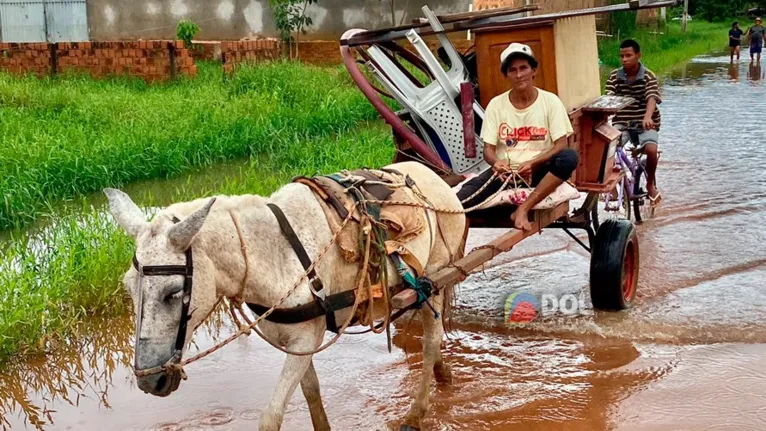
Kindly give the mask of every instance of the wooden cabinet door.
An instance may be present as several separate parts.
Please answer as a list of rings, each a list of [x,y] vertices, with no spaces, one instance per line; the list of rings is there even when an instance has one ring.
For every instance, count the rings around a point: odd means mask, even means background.
[[[510,89],[510,83],[500,70],[501,65],[500,55],[510,43],[516,42],[528,45],[532,50],[539,63],[535,84],[539,88],[555,93],[557,89],[555,49],[552,24],[545,23],[532,28],[489,30],[476,33],[477,62],[481,105],[485,108],[492,98]]]

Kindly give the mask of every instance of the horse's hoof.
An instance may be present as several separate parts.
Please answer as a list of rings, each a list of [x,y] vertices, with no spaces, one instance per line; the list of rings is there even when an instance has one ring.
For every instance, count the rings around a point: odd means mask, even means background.
[[[420,431],[420,428],[413,427],[409,425],[404,424],[400,426],[400,430],[398,431]]]
[[[451,384],[453,379],[452,369],[450,365],[445,363],[441,363],[434,366],[434,376],[437,383],[442,384]]]

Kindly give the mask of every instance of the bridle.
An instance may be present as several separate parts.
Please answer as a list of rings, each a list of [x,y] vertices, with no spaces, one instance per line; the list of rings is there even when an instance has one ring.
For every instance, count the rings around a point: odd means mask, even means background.
[[[185,265],[164,265],[142,266],[134,254],[132,261],[133,267],[139,272],[139,281],[137,297],[136,329],[134,351],[134,371],[137,376],[144,374],[138,368],[138,348],[141,332],[143,309],[143,276],[165,276],[180,275],[184,276],[181,317],[175,343],[173,356],[163,366],[163,370],[169,365],[180,364],[186,337],[188,322],[191,318],[189,311],[191,301],[193,272],[193,255],[191,245],[185,252]],[[179,220],[173,216],[173,222],[178,224]]]

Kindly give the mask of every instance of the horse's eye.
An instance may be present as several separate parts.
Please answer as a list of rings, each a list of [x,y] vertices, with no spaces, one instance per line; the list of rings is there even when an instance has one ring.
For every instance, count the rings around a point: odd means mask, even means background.
[[[164,299],[164,302],[169,303],[173,302],[180,299],[183,295],[183,289],[179,289],[174,291],[167,294]]]

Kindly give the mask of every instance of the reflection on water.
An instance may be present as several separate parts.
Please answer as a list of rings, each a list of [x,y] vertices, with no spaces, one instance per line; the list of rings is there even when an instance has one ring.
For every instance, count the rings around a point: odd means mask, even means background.
[[[453,367],[454,382],[449,386],[436,386],[424,429],[455,430],[597,430],[766,429],[766,376],[763,371],[766,343],[766,218],[766,147],[763,143],[763,114],[766,110],[762,70],[744,61],[730,66],[728,56],[701,57],[673,72],[663,87],[661,145],[663,152],[657,177],[665,199],[655,218],[640,226],[641,275],[637,304],[630,310],[619,313],[596,312],[589,306],[589,256],[556,230],[526,239],[515,251],[500,256],[459,286],[453,331],[445,342],[445,358]],[[95,325],[106,331],[80,340],[40,363],[32,362],[6,371],[0,383],[4,425],[23,429],[25,411],[29,422],[41,427],[53,420],[55,429],[98,430],[248,430],[253,429],[276,384],[284,356],[255,337],[244,338],[187,368],[189,378],[174,395],[160,400],[133,389],[128,362],[131,321],[127,318]],[[337,345],[315,357],[324,403],[334,430],[393,430],[407,409],[419,377],[421,335],[416,321],[409,326],[406,318],[396,324],[393,353],[388,354],[385,336],[344,337]],[[508,327],[503,322],[503,303],[510,292],[521,292],[583,295],[586,308],[576,316],[557,315],[520,327]],[[290,401],[282,429],[299,431],[313,429],[306,404],[299,390]],[[490,241],[498,232],[479,228],[470,234],[468,248]],[[194,338],[201,350],[212,345],[215,334],[204,332]],[[224,319],[221,336],[231,329]]]
[[[116,369],[128,367],[132,356],[130,337],[131,326],[129,316],[121,318],[109,320],[91,319],[86,321],[80,337],[53,348],[43,356],[21,363],[12,364],[0,372],[0,421],[5,429],[11,428],[12,422],[18,423],[19,419],[37,429],[44,429],[55,422],[55,406],[66,404],[76,409],[84,398],[109,408],[109,390],[113,386],[112,379]]]

